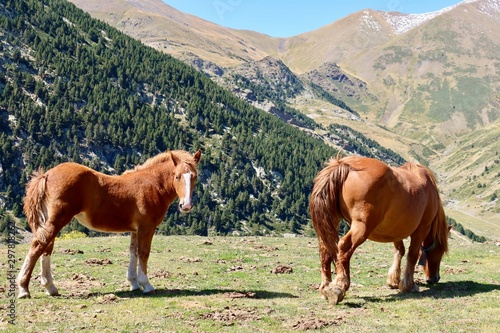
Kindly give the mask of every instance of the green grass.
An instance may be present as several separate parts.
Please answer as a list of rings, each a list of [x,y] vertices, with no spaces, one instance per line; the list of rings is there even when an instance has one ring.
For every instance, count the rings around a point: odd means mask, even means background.
[[[362,245],[356,252],[351,263],[352,285],[343,302],[336,306],[329,305],[320,297],[317,289],[320,281],[319,262],[316,239],[306,238],[215,237],[211,238],[155,236],[149,266],[150,280],[157,290],[157,294],[146,296],[139,292],[129,292],[126,277],[129,237],[90,238],[58,240],[52,259],[54,278],[62,296],[53,298],[45,295],[39,283],[37,264],[30,287],[32,299],[16,300],[16,326],[8,325],[5,318],[0,318],[0,328],[8,332],[277,332],[294,332],[309,329],[327,332],[463,332],[468,331],[493,332],[498,326],[498,310],[500,306],[500,276],[498,272],[499,250],[494,244],[465,244],[459,239],[451,239],[449,256],[444,257],[441,270],[442,282],[432,288],[421,284],[419,294],[401,294],[385,287],[386,272],[392,261],[392,245],[369,242]],[[29,247],[24,244],[16,247],[19,268]],[[279,265],[289,265],[294,271],[289,274],[273,274],[272,270]],[[90,263],[109,258],[111,263],[102,265]],[[7,249],[3,245],[0,249],[1,258],[6,258]],[[63,250],[79,250],[84,253],[65,254]],[[417,281],[423,281],[422,272],[416,272]],[[2,304],[7,304],[6,293],[2,293]]]

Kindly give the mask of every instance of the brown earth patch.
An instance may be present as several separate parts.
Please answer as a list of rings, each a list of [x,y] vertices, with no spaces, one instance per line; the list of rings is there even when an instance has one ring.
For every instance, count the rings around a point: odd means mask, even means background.
[[[169,272],[162,269],[163,270],[156,271],[151,274],[150,273],[150,277],[154,278],[163,279],[170,278],[172,275],[173,274]]]
[[[96,265],[103,266],[112,264],[112,261],[109,259],[101,259],[92,258],[85,260],[85,263],[89,265]]]
[[[302,318],[292,325],[292,329],[297,330],[316,330],[332,326],[338,326],[345,320],[341,317],[329,319],[323,319],[313,316],[305,318]]]
[[[198,257],[194,258],[181,257],[180,256],[179,261],[187,263],[194,263],[201,262],[203,261],[199,258]]]
[[[253,298],[257,295],[256,294],[255,292],[227,292],[229,293],[225,293],[224,296],[232,299],[241,298]]]
[[[256,309],[234,308],[226,307],[221,311],[215,311],[199,315],[201,319],[213,320],[224,323],[227,325],[233,325],[238,322],[247,321],[260,320],[261,318]]]
[[[287,265],[277,265],[271,272],[274,274],[290,274],[293,272],[293,268],[291,266]]]
[[[67,249],[62,249],[61,252],[63,254],[73,255],[77,254],[81,254],[85,253],[81,250]]]

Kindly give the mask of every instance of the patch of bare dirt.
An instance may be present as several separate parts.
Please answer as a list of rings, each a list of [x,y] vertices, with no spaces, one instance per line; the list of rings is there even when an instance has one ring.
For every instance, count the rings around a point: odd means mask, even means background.
[[[113,264],[111,260],[109,259],[101,259],[92,258],[85,260],[85,263],[89,265],[96,265],[103,266]]]
[[[255,249],[261,249],[265,251],[265,252],[269,252],[278,251],[279,249],[278,247],[268,246],[261,244],[256,244],[252,247]]]
[[[189,263],[193,263],[202,262],[201,258],[195,257],[197,258],[189,258],[185,257],[181,257],[178,259],[182,262]]]
[[[207,313],[201,314],[199,318],[221,322],[227,325],[233,325],[238,322],[260,320],[261,317],[256,309],[234,308],[226,307],[221,311],[215,311]]]
[[[318,318],[314,316],[309,317],[300,319],[292,325],[292,329],[297,330],[304,330],[302,331],[311,330],[316,330],[332,326],[337,326],[341,324],[344,320],[342,317],[327,319]]]
[[[235,265],[237,266],[232,266],[227,269],[228,272],[238,271],[242,271],[243,270],[243,266],[239,265]]]
[[[81,250],[67,249],[62,249],[61,252],[63,254],[73,255],[78,254],[83,254],[85,253]]]
[[[83,274],[75,273],[68,279],[63,279],[56,281],[56,285],[62,289],[67,291],[68,298],[69,297],[88,298],[91,294],[90,290],[93,288],[97,288],[102,286],[100,282],[95,279],[94,277]]]
[[[156,271],[151,274],[150,273],[150,277],[154,278],[163,279],[170,278],[172,275],[173,274],[169,272],[162,269],[163,270]]]
[[[105,295],[99,298],[97,302],[100,304],[112,304],[117,303],[119,298],[114,294],[105,294]]]
[[[255,292],[227,292],[229,293],[225,293],[224,296],[232,299],[241,298],[253,298],[257,295],[256,294]]]
[[[293,272],[293,268],[291,266],[287,265],[277,265],[271,272],[274,274],[290,274]]]
[[[467,272],[467,270],[466,269],[456,268],[446,268],[445,270],[445,274],[450,274],[448,275],[457,274],[462,274]]]

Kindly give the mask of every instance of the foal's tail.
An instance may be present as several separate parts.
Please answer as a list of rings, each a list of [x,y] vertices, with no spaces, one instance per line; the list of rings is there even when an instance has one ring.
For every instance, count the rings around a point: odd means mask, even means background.
[[[46,242],[46,233],[45,224],[48,218],[48,212],[46,200],[47,200],[46,181],[47,176],[41,168],[39,171],[34,171],[32,178],[27,185],[26,190],[26,195],[24,199],[24,211],[28,220],[28,222],[36,239],[41,242]]]
[[[314,185],[309,204],[312,221],[315,230],[319,241],[320,250],[325,250],[329,256],[336,260],[338,249],[339,235],[338,231],[340,222],[343,217],[340,210],[339,199],[345,181],[352,167],[341,160],[337,158],[332,158],[324,169],[320,171],[314,181]]]

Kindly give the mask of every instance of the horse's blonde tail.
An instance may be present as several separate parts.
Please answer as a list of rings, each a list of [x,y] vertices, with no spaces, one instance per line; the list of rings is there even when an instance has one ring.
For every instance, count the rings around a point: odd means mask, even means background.
[[[34,172],[32,178],[27,185],[26,190],[26,195],[24,199],[24,211],[28,220],[28,222],[35,238],[40,242],[45,243],[47,238],[45,224],[48,218],[46,183],[47,175],[45,175],[42,168],[38,172]]]
[[[338,159],[331,159],[326,167],[320,171],[314,181],[314,185],[310,200],[310,210],[313,226],[316,232],[318,238],[320,249],[325,250],[335,261],[338,251],[339,233],[338,231],[340,222],[343,217],[340,210],[339,197],[341,194],[342,188],[351,168],[348,164],[344,163]]]

